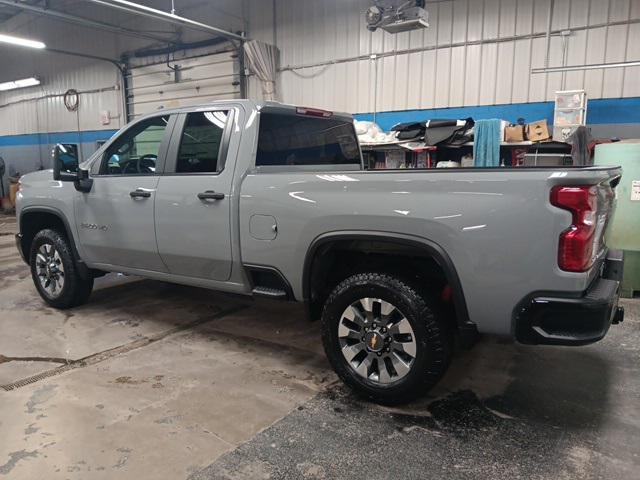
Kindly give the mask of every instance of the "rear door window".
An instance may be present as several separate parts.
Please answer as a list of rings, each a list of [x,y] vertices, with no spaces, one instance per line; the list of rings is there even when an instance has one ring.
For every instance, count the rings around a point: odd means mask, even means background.
[[[196,112],[188,114],[183,131],[176,166],[176,173],[216,173],[223,169],[220,155],[223,138],[224,130],[228,120],[228,111],[212,111],[210,112]]]
[[[325,166],[329,165],[350,166],[359,166],[361,162],[360,152],[354,127],[352,122],[333,118],[321,118],[301,115],[264,112],[260,114],[259,138],[256,160],[256,166]]]

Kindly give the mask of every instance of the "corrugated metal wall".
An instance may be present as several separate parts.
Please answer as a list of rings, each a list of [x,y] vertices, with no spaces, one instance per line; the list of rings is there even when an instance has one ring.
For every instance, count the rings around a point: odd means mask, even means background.
[[[25,173],[42,168],[50,168],[50,152],[53,145],[58,142],[78,143],[81,158],[85,159],[97,149],[96,140],[109,138],[113,131],[121,127],[124,118],[121,85],[118,71],[113,65],[62,58],[56,56],[42,58],[42,68],[36,72],[46,72],[41,86],[13,91],[0,94],[0,154],[5,160],[8,174]],[[78,110],[72,113],[65,108],[61,94],[72,87],[80,92]],[[109,124],[103,125],[99,114],[104,111],[108,111],[110,116]]]
[[[431,25],[429,29],[391,35],[382,31],[371,33],[365,28],[364,11],[373,2],[366,0],[277,0],[275,36],[281,55],[282,71],[279,89],[282,101],[353,112],[365,112],[549,101],[557,90],[586,88],[590,98],[640,97],[640,67],[531,75],[530,68],[544,66],[546,24],[550,0],[459,0],[426,2]],[[640,0],[555,0],[552,30],[572,29],[564,39],[559,33],[552,37],[550,66],[570,65],[640,59]],[[247,11],[251,36],[273,43],[274,36],[269,2],[253,1]],[[253,79],[249,92],[259,98],[259,88]],[[376,60],[369,59],[370,54],[382,55]],[[624,24],[606,26],[617,21]]]
[[[242,3],[250,36],[277,44],[281,51],[282,72],[278,88],[282,101],[356,112],[382,111],[545,101],[553,98],[554,91],[561,89],[586,88],[590,98],[640,97],[640,67],[535,75],[530,75],[530,67],[543,67],[547,10],[550,0],[476,0],[428,1],[427,6],[431,19],[431,28],[394,35],[381,31],[371,33],[365,27],[363,15],[371,0],[245,0],[224,3],[233,14],[228,18],[200,3],[191,11],[186,2],[180,13],[208,22],[237,29],[242,23],[238,4]],[[30,95],[60,93],[69,88],[81,90],[108,89],[82,97],[79,118],[65,111],[59,97],[0,108],[0,135],[72,130],[114,129],[121,125],[116,118],[111,125],[101,126],[99,110],[107,110],[121,116],[121,92],[107,90],[118,84],[117,70],[109,64],[50,54],[25,57],[17,51],[4,60],[15,77],[40,73],[45,81],[42,87],[19,92],[0,94],[0,106]],[[565,65],[640,59],[640,23],[604,26],[608,23],[640,20],[640,0],[555,0],[553,30],[574,29],[566,39]],[[25,17],[5,26],[6,31],[18,31],[27,36],[55,38],[54,46],[72,49],[87,41],[103,54],[115,58],[121,50],[141,47],[144,41],[107,34],[38,17]],[[563,64],[563,38],[557,35],[552,37],[551,66]],[[259,83],[252,77],[248,94],[255,99],[260,97]],[[129,17],[128,25],[139,25],[139,18]],[[376,60],[368,59],[371,54],[382,55]]]
[[[2,52],[3,70],[1,76],[5,81],[39,75],[42,82],[41,86],[0,93],[0,136],[38,133],[78,131],[104,129],[116,129],[121,125],[123,104],[121,92],[113,89],[122,87],[118,69],[111,63],[56,53],[5,47]],[[2,25],[2,31],[36,39],[46,39],[49,47],[93,54],[111,58],[117,58],[117,38],[85,27],[75,27],[40,16],[20,15]],[[80,105],[77,112],[68,112],[60,95],[70,88],[81,92],[87,92],[80,95]],[[110,125],[101,125],[100,110],[109,110],[114,118]],[[99,53],[90,50],[102,46]],[[83,44],[92,48],[82,48]]]
[[[56,75],[43,75],[41,86],[7,92],[0,94],[0,136],[50,132],[63,132],[108,129],[116,129],[121,126],[123,118],[123,108],[120,73],[115,66],[107,63],[84,62],[86,65],[78,65],[77,59],[72,63],[56,58]],[[78,111],[70,112],[65,108],[62,94],[69,89],[80,91]],[[111,120],[108,125],[102,125],[100,111],[110,111]],[[45,67],[38,71],[47,71]]]

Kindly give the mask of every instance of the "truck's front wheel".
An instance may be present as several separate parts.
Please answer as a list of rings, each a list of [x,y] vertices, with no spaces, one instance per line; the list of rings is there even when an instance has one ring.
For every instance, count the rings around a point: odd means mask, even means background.
[[[50,306],[62,309],[69,308],[85,303],[91,293],[93,286],[93,277],[82,278],[78,273],[69,242],[65,236],[53,229],[45,229],[35,235],[32,242],[30,252],[30,262],[32,277],[39,294]]]
[[[324,306],[322,317],[322,332],[325,351],[333,367],[342,380],[359,394],[371,400],[386,404],[395,404],[407,402],[423,394],[440,379],[448,367],[451,355],[451,342],[444,322],[433,299],[396,277],[378,273],[364,273],[352,276],[341,282],[329,296]]]

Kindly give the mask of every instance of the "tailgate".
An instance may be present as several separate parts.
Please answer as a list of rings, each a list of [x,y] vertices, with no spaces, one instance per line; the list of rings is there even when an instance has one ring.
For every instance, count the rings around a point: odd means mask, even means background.
[[[621,180],[621,175],[608,178],[598,184],[598,200],[594,249],[594,255],[599,259],[596,266],[603,260],[607,249],[606,240],[609,227],[615,211],[616,201],[615,189]]]

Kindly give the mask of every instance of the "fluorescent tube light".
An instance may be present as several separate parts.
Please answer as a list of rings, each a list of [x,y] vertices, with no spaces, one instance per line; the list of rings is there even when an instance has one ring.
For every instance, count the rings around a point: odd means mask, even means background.
[[[23,79],[1,83],[0,84],[0,91],[4,91],[16,89],[40,85],[40,80],[34,76],[29,78]]]
[[[4,34],[0,34],[0,43],[6,43],[14,45],[32,48],[39,49],[43,49],[47,47],[43,42],[32,40],[22,38]]]
[[[537,68],[530,69],[532,74],[545,73],[552,73],[572,71],[617,68],[640,66],[640,61],[628,61],[626,62],[606,63],[569,66],[559,67]]]

